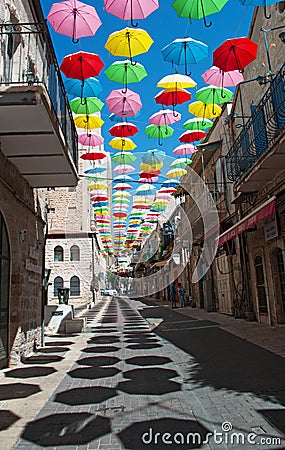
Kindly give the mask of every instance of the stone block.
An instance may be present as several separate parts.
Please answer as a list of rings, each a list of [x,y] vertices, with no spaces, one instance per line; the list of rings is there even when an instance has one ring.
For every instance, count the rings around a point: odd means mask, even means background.
[[[84,331],[86,325],[86,321],[85,318],[76,318],[78,319],[66,320],[65,323],[65,332],[68,333],[78,333]]]

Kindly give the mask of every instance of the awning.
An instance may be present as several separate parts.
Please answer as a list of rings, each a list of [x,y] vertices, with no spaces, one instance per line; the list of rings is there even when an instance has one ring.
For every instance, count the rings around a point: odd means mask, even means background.
[[[222,245],[226,242],[232,239],[236,236],[240,234],[253,226],[258,222],[270,216],[275,212],[276,208],[275,201],[276,197],[274,196],[253,211],[218,237],[218,246]]]

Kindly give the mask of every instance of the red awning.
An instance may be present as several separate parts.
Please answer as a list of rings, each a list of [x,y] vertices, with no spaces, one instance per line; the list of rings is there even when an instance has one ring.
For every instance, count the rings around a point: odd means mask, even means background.
[[[276,197],[274,196],[260,206],[226,231],[220,235],[217,239],[218,239],[218,246],[220,246],[253,226],[258,222],[270,216],[274,213],[276,209],[275,200]]]

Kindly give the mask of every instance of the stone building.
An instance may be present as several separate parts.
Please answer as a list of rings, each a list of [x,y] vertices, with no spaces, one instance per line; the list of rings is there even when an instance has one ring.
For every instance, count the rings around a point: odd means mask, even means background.
[[[10,364],[15,364],[32,352],[37,346],[43,343],[43,296],[45,224],[44,200],[37,189],[52,186],[76,186],[78,180],[77,171],[77,142],[75,129],[50,38],[44,20],[39,1],[7,0],[0,2],[0,108],[1,112],[0,131],[0,191],[1,269],[0,273],[1,281],[0,305],[1,311],[0,336],[0,366],[4,367]]]

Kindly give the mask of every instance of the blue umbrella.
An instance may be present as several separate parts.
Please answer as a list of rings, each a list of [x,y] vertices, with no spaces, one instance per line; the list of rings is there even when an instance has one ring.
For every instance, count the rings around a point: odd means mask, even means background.
[[[149,150],[145,153],[144,153],[142,157],[142,161],[146,164],[153,165],[158,164],[162,162],[166,156],[166,153],[157,149],[152,149],[154,150]]]
[[[84,174],[95,174],[103,172],[107,170],[106,168],[102,167],[91,167],[89,168],[85,170],[84,169]]]
[[[271,18],[271,14],[269,15],[267,15],[266,11],[266,7],[269,5],[276,3],[282,2],[282,0],[240,0],[240,3],[244,6],[259,6],[264,8],[264,16],[266,19],[270,19]]]
[[[166,180],[162,182],[162,185],[165,187],[176,187],[180,184],[179,183],[177,180],[173,179],[168,179],[170,180]]]
[[[103,89],[99,80],[93,77],[91,77],[84,80],[84,86],[82,86],[82,81],[77,79],[70,78],[65,80],[64,84],[66,89],[67,93],[76,96],[74,97],[79,97],[84,98],[97,96]]]
[[[164,60],[172,63],[172,65],[184,65],[186,75],[191,75],[191,72],[187,74],[187,64],[196,64],[207,57],[208,57],[208,46],[204,43],[190,38],[186,38],[176,39],[166,46],[161,50],[162,54]]]
[[[95,201],[97,202],[93,202],[92,205],[94,207],[102,206],[106,206],[108,205],[108,201]]]
[[[121,122],[125,120],[126,121],[131,120],[137,117],[141,114],[141,111],[139,111],[135,116],[121,117],[115,114],[114,113],[110,114],[108,118],[113,122]]]

